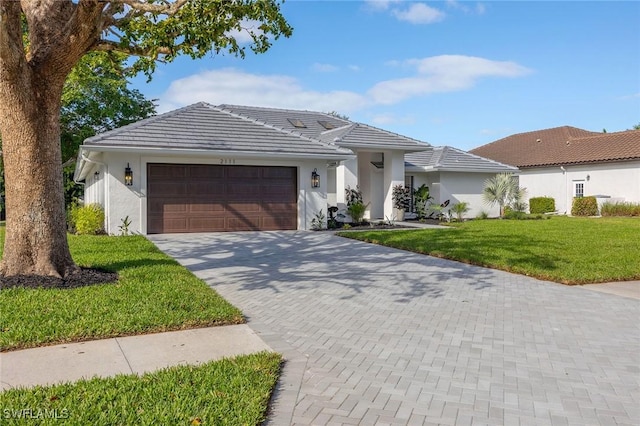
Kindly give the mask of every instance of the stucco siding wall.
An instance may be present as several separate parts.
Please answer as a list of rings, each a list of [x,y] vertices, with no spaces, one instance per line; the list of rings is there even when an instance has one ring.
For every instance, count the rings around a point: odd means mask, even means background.
[[[574,183],[581,180],[584,185],[584,196],[599,195],[604,195],[630,202],[640,203],[640,161],[590,165],[564,166],[564,172],[558,167],[531,169],[521,169],[520,174],[520,184],[527,188],[528,198],[544,196],[554,197],[558,214],[570,214],[574,191]]]
[[[496,205],[492,206],[484,201],[482,195],[485,181],[496,174],[492,173],[475,173],[453,172],[440,172],[440,195],[441,203],[450,200],[449,206],[461,202],[467,202],[470,209],[464,216],[466,218],[475,218],[482,212],[488,213],[489,217],[495,217],[499,216],[499,207]]]
[[[499,207],[486,204],[482,198],[482,194],[485,180],[494,175],[493,173],[438,172],[434,172],[424,173],[415,172],[408,174],[414,176],[414,189],[425,183],[430,188],[430,194],[439,205],[449,199],[449,206],[461,202],[468,202],[470,211],[463,216],[466,218],[474,218],[482,212],[488,213],[489,217],[497,217],[499,214]]]
[[[108,189],[104,203],[106,218],[106,231],[111,234],[119,234],[119,227],[124,217],[128,216],[132,223],[129,228],[131,232],[146,234],[147,230],[147,163],[195,164],[217,164],[296,167],[298,171],[298,229],[311,229],[311,222],[318,212],[322,211],[326,219],[327,213],[327,190],[329,181],[326,170],[326,161],[317,160],[313,161],[289,160],[268,160],[252,158],[226,158],[195,156],[145,155],[126,153],[105,153],[104,161],[108,166],[106,176]],[[128,163],[133,171],[133,186],[124,185],[124,170]],[[311,188],[311,174],[315,167],[320,175],[320,188]]]

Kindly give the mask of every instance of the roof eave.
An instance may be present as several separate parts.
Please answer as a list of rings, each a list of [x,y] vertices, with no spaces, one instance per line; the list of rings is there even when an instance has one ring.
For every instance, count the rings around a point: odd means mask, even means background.
[[[82,145],[79,156],[83,150],[87,152],[133,152],[163,154],[170,154],[201,155],[206,154],[212,157],[240,157],[244,158],[253,157],[269,158],[270,159],[278,158],[301,159],[307,159],[311,158],[316,159],[343,160],[355,158],[355,154],[346,152],[342,153],[338,152],[334,153],[307,153],[301,152],[297,153],[285,152],[273,152],[251,151],[203,149],[196,149],[160,147],[123,146],[87,145]]]

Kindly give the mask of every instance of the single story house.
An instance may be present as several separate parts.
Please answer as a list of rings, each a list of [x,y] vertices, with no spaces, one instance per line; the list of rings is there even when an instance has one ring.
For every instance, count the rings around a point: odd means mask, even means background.
[[[634,130],[611,133],[592,132],[568,126],[554,128],[516,134],[474,149],[470,153],[488,158],[517,167],[520,185],[526,188],[529,198],[545,196],[554,198],[557,212],[570,215],[573,197],[596,196],[600,203],[608,200],[640,203],[640,130]]]
[[[482,197],[485,181],[498,173],[514,173],[518,171],[517,167],[507,165],[448,146],[435,147],[431,150],[406,154],[405,159],[405,172],[406,176],[405,185],[414,189],[424,184],[428,187],[435,203],[442,204],[448,202],[450,206],[460,202],[467,202],[469,210],[463,217],[468,218],[473,218],[484,212],[491,217],[499,217],[499,206],[486,204]]]
[[[404,183],[404,154],[429,149],[430,145],[404,136],[317,112],[198,103],[88,138],[80,147],[74,179],[85,184],[85,203],[99,203],[105,209],[105,231],[116,235],[125,217],[132,221],[129,230],[143,234],[182,232],[300,229],[310,229],[312,221],[320,211],[327,218],[327,204],[345,204],[344,188],[359,185],[369,206],[368,217],[392,216],[392,186]],[[379,174],[377,164],[384,168]]]

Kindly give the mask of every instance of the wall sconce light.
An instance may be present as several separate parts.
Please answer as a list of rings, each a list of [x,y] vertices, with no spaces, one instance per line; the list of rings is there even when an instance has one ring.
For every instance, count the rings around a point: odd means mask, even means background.
[[[96,171],[94,174],[94,179],[97,180],[98,180],[100,175],[99,171]]]
[[[590,180],[590,176],[589,173],[586,177],[586,180],[589,181]]]
[[[311,174],[311,186],[314,188],[319,188],[320,186],[320,176],[317,172],[317,168],[314,168],[314,169]]]
[[[130,186],[133,184],[133,174],[131,169],[129,163],[127,163],[127,167],[125,169],[125,173],[124,177],[125,185]]]

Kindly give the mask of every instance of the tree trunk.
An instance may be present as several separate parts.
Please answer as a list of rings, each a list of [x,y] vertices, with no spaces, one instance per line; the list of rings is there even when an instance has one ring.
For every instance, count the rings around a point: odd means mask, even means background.
[[[62,277],[77,270],[68,247],[63,189],[59,123],[60,103],[64,78],[54,74],[38,73],[29,68],[17,76],[0,69],[0,122],[5,170],[6,233],[3,257],[0,263],[0,274],[4,276],[30,274]]]

